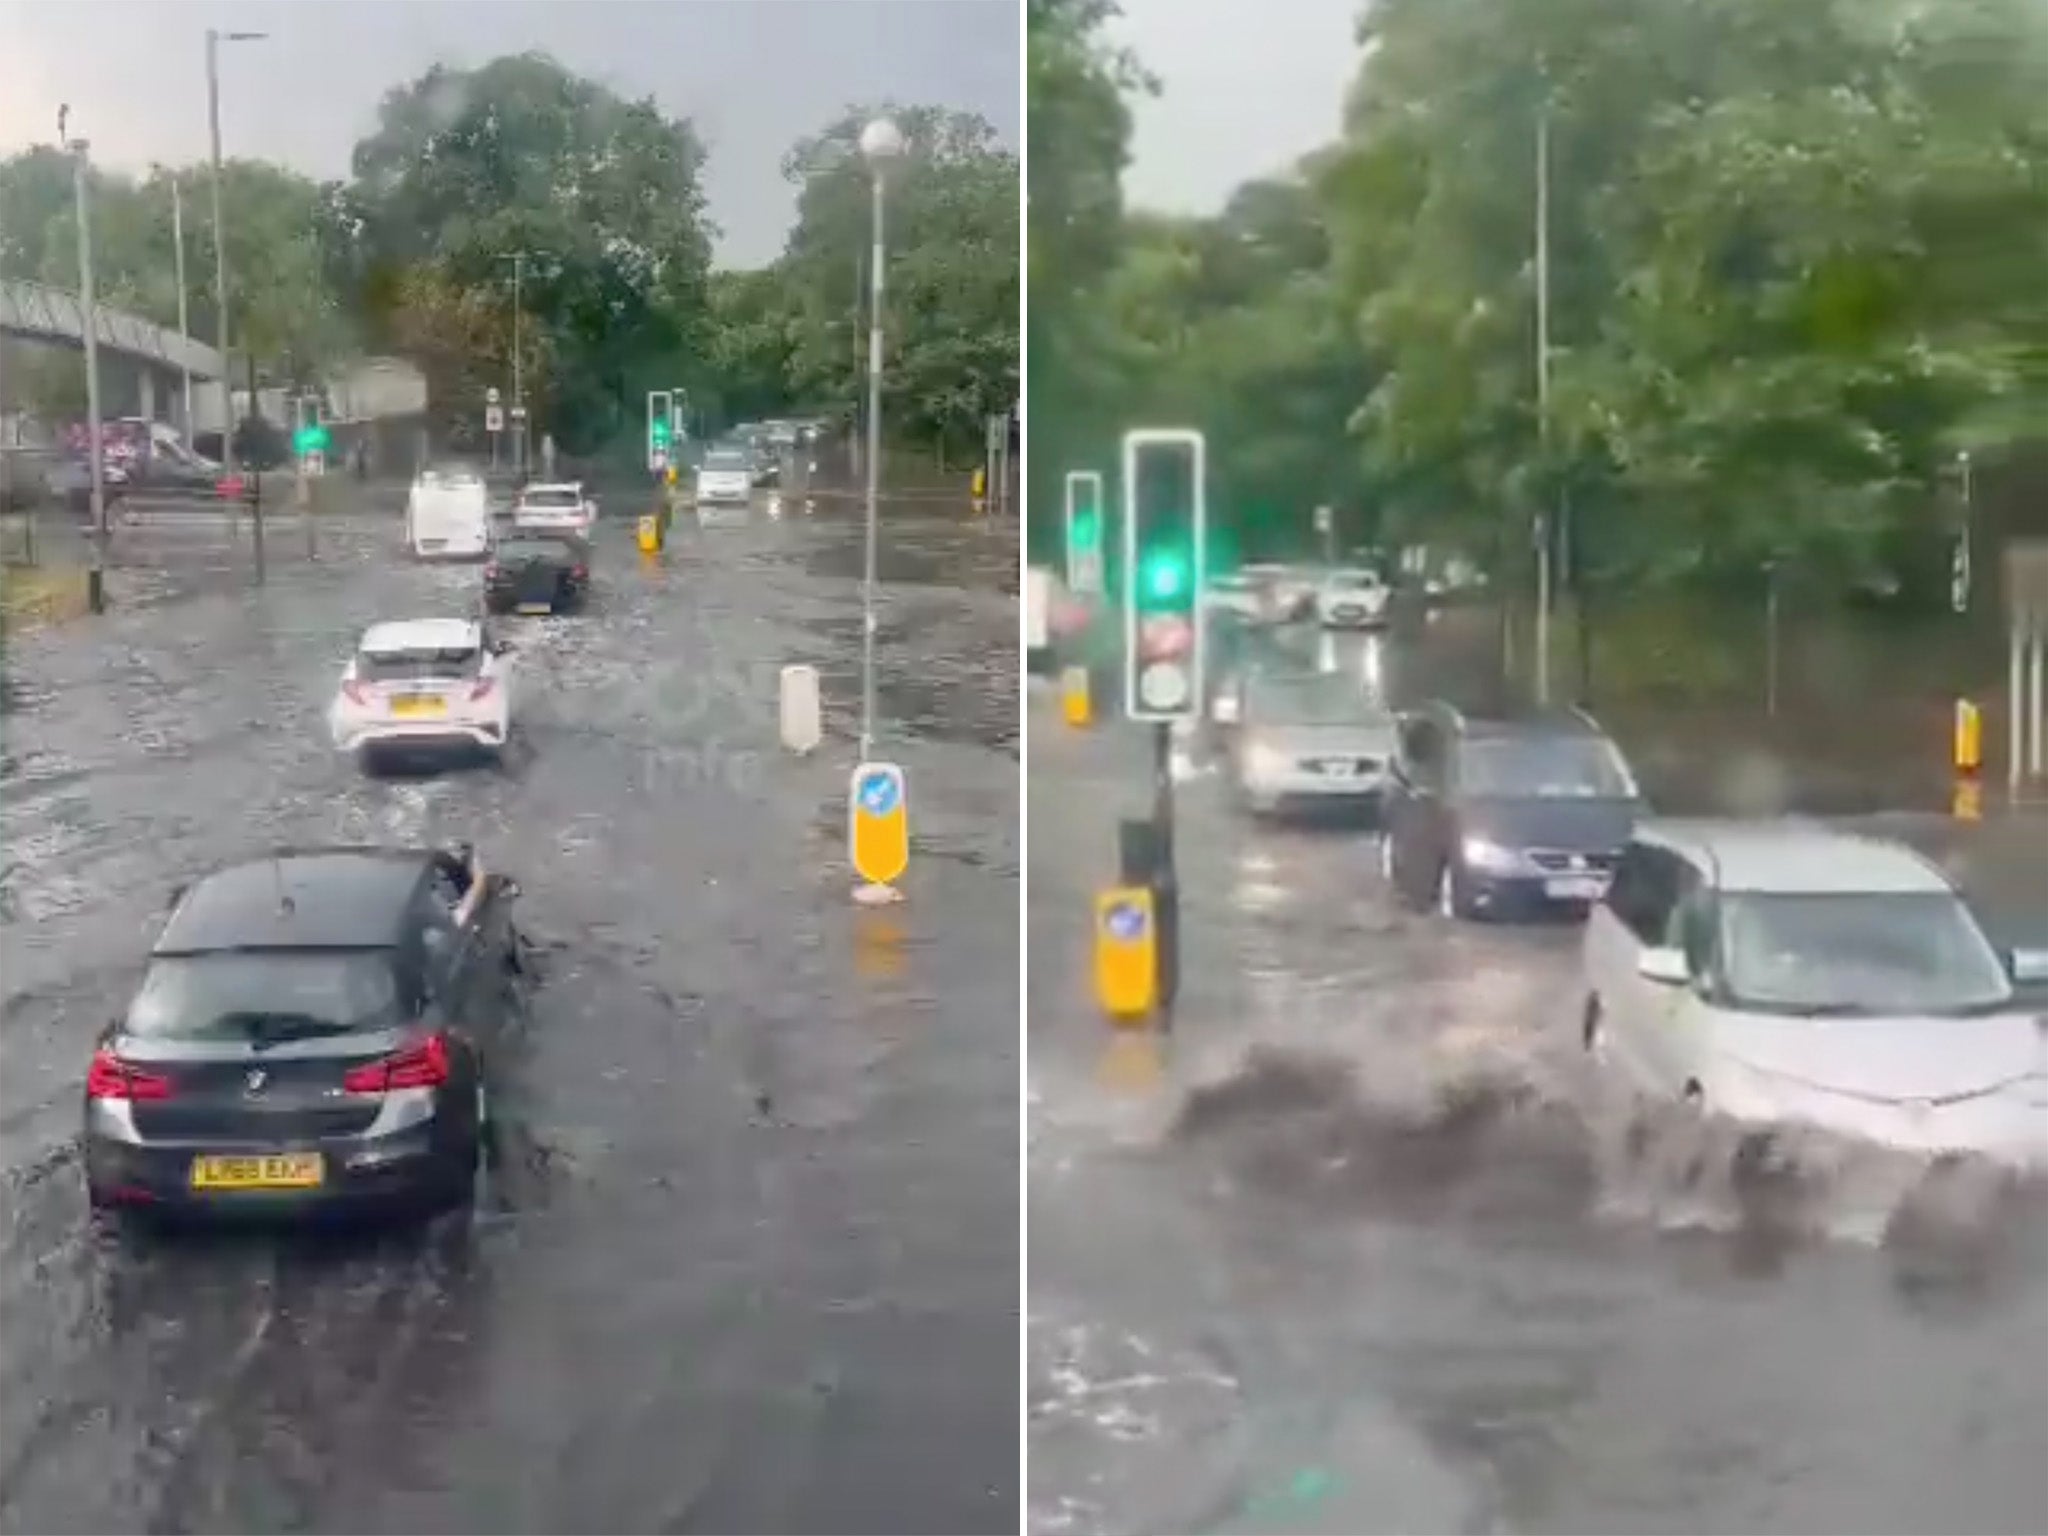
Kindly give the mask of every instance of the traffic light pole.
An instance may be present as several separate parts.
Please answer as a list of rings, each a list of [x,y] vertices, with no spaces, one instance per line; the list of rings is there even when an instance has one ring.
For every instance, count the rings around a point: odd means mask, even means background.
[[[1178,888],[1175,843],[1174,793],[1172,767],[1172,724],[1166,721],[1154,722],[1154,859],[1151,881],[1158,929],[1157,958],[1157,993],[1162,1028],[1171,1030],[1180,977],[1178,930]]]

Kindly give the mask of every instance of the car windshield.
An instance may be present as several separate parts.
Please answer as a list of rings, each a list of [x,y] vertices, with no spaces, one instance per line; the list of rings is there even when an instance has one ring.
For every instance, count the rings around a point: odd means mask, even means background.
[[[476,648],[453,647],[449,648],[361,652],[357,660],[357,677],[363,681],[377,683],[470,678],[479,675],[482,655]]]
[[[749,466],[749,458],[745,451],[733,449],[719,449],[709,453],[704,457],[703,466],[706,470],[726,472],[746,470]]]
[[[157,958],[151,962],[123,1023],[127,1034],[140,1038],[167,1040],[286,1040],[379,1027],[396,1021],[400,998],[389,951],[243,951]]]
[[[1608,742],[1596,736],[1557,736],[1468,741],[1461,754],[1459,767],[1460,787],[1466,794],[1482,798],[1533,799],[1636,799],[1637,785],[1617,750]]]
[[[1885,893],[1877,894],[1742,894],[1724,898],[1721,939],[1723,980],[1732,1001],[1747,1008],[1804,1015],[1880,1015],[1965,1013],[1995,1009],[2010,1003],[2014,990],[1999,955],[1965,904],[1952,893]]]
[[[1354,725],[1362,727],[1383,726],[1391,733],[1392,719],[1361,690],[1356,679],[1340,673],[1323,673],[1304,676],[1262,677],[1255,682],[1250,706],[1259,724],[1282,726],[1299,725]]]

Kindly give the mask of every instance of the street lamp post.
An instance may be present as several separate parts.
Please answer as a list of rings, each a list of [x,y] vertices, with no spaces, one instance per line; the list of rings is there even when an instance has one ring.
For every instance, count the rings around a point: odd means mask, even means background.
[[[79,240],[81,329],[83,334],[87,395],[87,442],[90,507],[94,530],[92,561],[88,574],[88,601],[93,612],[104,612],[104,584],[109,533],[105,495],[101,408],[98,369],[96,304],[89,210],[89,141],[64,138],[69,112],[68,106],[59,109],[59,138],[73,156],[75,201]]]
[[[515,471],[522,481],[526,478],[527,460],[527,425],[523,395],[522,324],[524,251],[517,251],[508,256],[514,267],[513,352],[512,360],[513,384],[512,418],[515,425]]]
[[[1539,439],[1543,450],[1540,458],[1547,481],[1549,469],[1550,417],[1550,110],[1547,102],[1539,111],[1536,127],[1535,209],[1536,355]],[[1535,645],[1536,694],[1539,705],[1548,705],[1550,696],[1550,651],[1553,592],[1553,552],[1556,533],[1548,505],[1537,510],[1537,607]]]
[[[210,28],[206,32],[206,66],[211,154],[211,202],[215,255],[215,282],[218,349],[221,357],[222,464],[229,462],[233,427],[231,370],[228,365],[229,325],[225,230],[222,201],[222,146],[220,120],[218,54],[221,43],[264,40],[266,33],[250,31],[223,32]],[[257,408],[253,393],[250,401],[252,416]]]
[[[903,138],[897,127],[887,119],[875,119],[861,133],[860,150],[872,172],[872,246],[869,267],[869,332],[865,522],[865,553],[863,595],[863,695],[860,754],[863,762],[870,760],[873,748],[875,703],[874,656],[877,622],[874,605],[877,570],[878,501],[882,359],[882,300],[884,288],[884,192],[887,168],[903,151]]]
[[[175,277],[177,288],[177,324],[181,340],[190,337],[182,210],[182,192],[176,171],[171,173]],[[182,412],[181,427],[189,447],[194,447],[197,438],[193,418],[192,381],[189,354],[181,356],[182,396]]]

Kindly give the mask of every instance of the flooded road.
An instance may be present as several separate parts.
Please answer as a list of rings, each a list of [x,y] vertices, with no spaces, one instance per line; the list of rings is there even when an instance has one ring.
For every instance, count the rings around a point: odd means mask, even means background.
[[[641,563],[626,523],[601,528],[588,614],[504,623],[523,676],[515,747],[504,769],[369,781],[328,747],[322,714],[351,641],[373,619],[472,610],[477,570],[406,564],[391,519],[325,528],[320,563],[274,564],[268,586],[118,608],[102,622],[10,638],[0,816],[0,1525],[10,1531],[999,1531],[1016,1529],[1017,769],[1015,535],[952,511],[885,513],[878,751],[907,769],[915,847],[902,906],[859,913],[847,901],[845,798],[858,693],[860,526],[848,517],[756,513],[702,527],[682,517],[659,566]],[[538,950],[539,982],[495,1101],[505,1143],[477,1218],[379,1238],[114,1240],[88,1225],[75,1147],[81,1070],[93,1031],[121,1005],[173,884],[207,866],[282,843],[467,839],[524,885],[518,919]],[[828,703],[828,746],[805,762],[776,749],[776,672],[790,661],[820,666]]]
[[[1221,784],[1189,764],[1178,807],[1187,971],[1172,1037],[1107,1029],[1090,1004],[1087,897],[1115,873],[1114,819],[1147,803],[1148,743],[1124,726],[1075,733],[1042,696],[1030,705],[1030,1521],[1033,1532],[2007,1532],[2048,1530],[2048,1374],[2048,1196],[2028,1190],[1927,1205],[1917,1170],[1837,1147],[1797,1209],[1759,1206],[1733,1177],[1733,1143],[1607,1093],[1588,1068],[1576,1034],[1575,928],[1457,925],[1397,907],[1380,883],[1368,833],[1247,825],[1229,809]],[[1874,820],[1948,858],[2003,938],[2048,937],[2048,819],[1971,830],[1909,814]],[[1385,659],[1416,692],[1440,685],[1427,654],[1396,642]]]

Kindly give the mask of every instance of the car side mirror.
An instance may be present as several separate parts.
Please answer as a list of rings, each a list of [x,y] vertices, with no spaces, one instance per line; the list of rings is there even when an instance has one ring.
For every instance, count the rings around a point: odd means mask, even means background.
[[[2032,948],[2015,948],[2008,952],[2007,961],[2009,974],[2015,983],[2029,986],[2048,985],[2048,949]]]
[[[1691,980],[1692,972],[1684,951],[1674,947],[1654,947],[1643,951],[1638,960],[1638,972],[1644,979],[1660,985],[1681,986]]]

